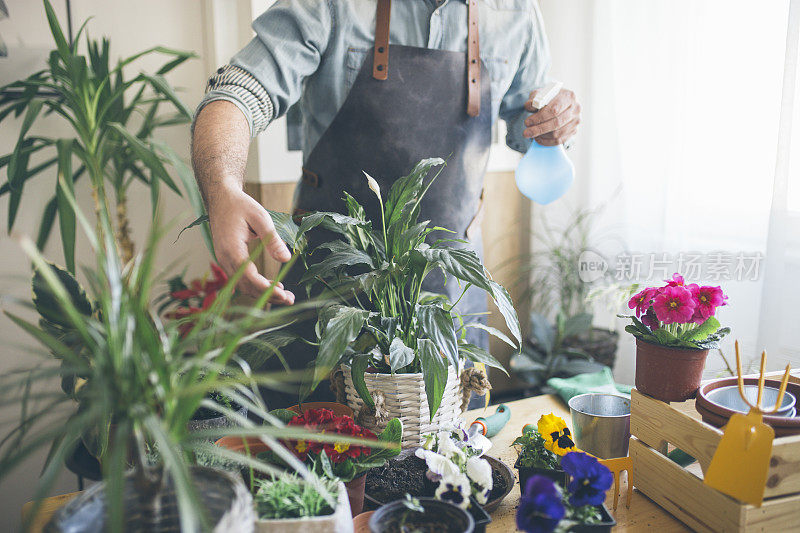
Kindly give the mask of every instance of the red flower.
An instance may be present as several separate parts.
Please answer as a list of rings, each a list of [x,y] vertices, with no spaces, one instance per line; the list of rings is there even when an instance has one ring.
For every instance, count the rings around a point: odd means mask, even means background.
[[[210,266],[213,276],[213,280],[207,281],[205,283],[204,289],[208,292],[215,292],[219,290],[224,287],[228,280],[227,276],[220,266],[210,262]]]
[[[627,306],[631,309],[635,309],[636,316],[639,317],[647,311],[651,304],[655,295],[658,293],[658,289],[652,288],[645,288],[630,299]]]
[[[690,290],[683,286],[676,285],[665,287],[661,293],[654,299],[653,306],[656,316],[660,322],[667,324],[676,323],[686,323],[690,321],[695,311],[695,304]]]
[[[181,290],[175,291],[169,294],[175,300],[187,300],[199,296],[201,292],[191,289],[185,289]]]
[[[692,321],[698,324],[705,322],[709,317],[714,316],[716,308],[722,306],[726,305],[727,296],[723,294],[721,287],[705,286],[700,287],[696,283],[688,286],[691,292],[695,305],[695,309]]]
[[[659,329],[660,325],[655,313],[651,307],[641,318],[642,323],[646,326],[652,331]]]
[[[683,276],[677,273],[674,273],[671,279],[667,280],[663,280],[667,283],[667,287],[682,286],[685,284]]]

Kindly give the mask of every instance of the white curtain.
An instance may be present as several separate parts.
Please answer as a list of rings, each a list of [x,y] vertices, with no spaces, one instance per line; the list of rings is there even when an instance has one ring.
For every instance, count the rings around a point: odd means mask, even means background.
[[[691,281],[722,286],[731,299],[718,318],[734,330],[722,348],[732,361],[732,339],[739,338],[750,360],[765,347],[770,353],[770,368],[779,368],[789,360],[800,368],[800,336],[794,334],[800,321],[800,207],[800,104],[792,106],[796,91],[799,0],[771,0],[764,2],[733,0],[598,0],[565,7],[564,2],[542,1],[553,50],[554,75],[572,76],[584,103],[584,124],[573,153],[577,169],[576,189],[569,199],[574,207],[606,204],[597,225],[598,232],[615,239],[600,239],[598,245],[620,282],[657,282],[674,271],[682,271]],[[619,381],[633,382],[633,344],[624,334],[616,374]],[[717,355],[710,357],[707,369],[711,376],[725,366]],[[795,138],[791,138],[792,122],[797,123]],[[583,64],[563,66],[580,58]],[[553,213],[565,207],[547,207]]]

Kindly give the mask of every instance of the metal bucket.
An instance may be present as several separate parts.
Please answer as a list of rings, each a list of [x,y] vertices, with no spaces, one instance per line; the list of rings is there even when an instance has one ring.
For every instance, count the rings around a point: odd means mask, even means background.
[[[630,399],[619,395],[600,393],[588,393],[573,397],[568,403],[570,409],[575,442],[579,449],[603,459],[627,456],[630,436]]]

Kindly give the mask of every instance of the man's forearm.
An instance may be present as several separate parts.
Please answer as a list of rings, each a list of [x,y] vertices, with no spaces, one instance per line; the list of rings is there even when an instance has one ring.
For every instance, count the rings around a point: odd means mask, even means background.
[[[248,122],[236,105],[228,101],[220,100],[211,102],[201,109],[197,116],[193,129],[192,142],[192,163],[196,179],[207,209],[211,209],[217,196],[232,188],[242,189],[249,146],[251,140]]]

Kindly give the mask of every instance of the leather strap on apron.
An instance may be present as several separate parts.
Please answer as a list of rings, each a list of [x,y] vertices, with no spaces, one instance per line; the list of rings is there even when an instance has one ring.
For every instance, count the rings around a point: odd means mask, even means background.
[[[467,70],[467,114],[472,117],[476,117],[480,114],[481,106],[481,96],[480,92],[481,74],[477,0],[468,0]],[[391,5],[391,0],[378,0],[377,6],[373,66],[373,78],[383,81],[388,78],[389,42],[389,36]]]
[[[373,67],[373,77],[378,80],[384,81],[388,78],[389,35],[391,6],[391,0],[378,0],[378,4],[376,14],[376,22]]]

